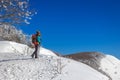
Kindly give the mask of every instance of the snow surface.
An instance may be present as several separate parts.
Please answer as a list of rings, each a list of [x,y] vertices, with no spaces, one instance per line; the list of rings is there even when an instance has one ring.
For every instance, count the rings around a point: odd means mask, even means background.
[[[88,66],[82,63],[75,61],[74,61],[70,59],[62,59],[62,65],[61,65],[63,68],[61,74],[62,75],[60,75],[56,78],[53,80],[109,80],[108,77],[107,77],[99,72]]]
[[[19,44],[15,42],[5,41],[0,41],[0,49],[2,49],[0,52],[1,53],[13,53],[22,54],[26,55],[31,54],[33,53],[34,49],[31,48],[26,45],[20,44],[19,42]],[[51,51],[47,49],[40,47],[39,51],[40,49],[39,54],[40,55],[45,55],[54,56],[58,56]]]
[[[120,60],[119,60],[116,58],[110,55],[106,55],[106,57],[102,59],[100,65],[101,63],[100,68],[102,70],[109,75],[112,79],[113,80],[120,80]]]
[[[25,45],[16,43],[14,42],[4,41],[0,41],[0,80],[109,80],[109,78],[101,73],[90,67],[84,64],[70,59],[59,57],[51,51],[47,49],[41,47],[40,49],[39,58],[37,59],[32,59],[31,56],[30,56],[33,51],[34,50]]]

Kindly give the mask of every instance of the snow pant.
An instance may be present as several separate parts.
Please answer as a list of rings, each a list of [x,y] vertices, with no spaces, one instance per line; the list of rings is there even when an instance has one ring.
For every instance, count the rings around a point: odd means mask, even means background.
[[[35,58],[39,58],[38,57],[39,45],[35,45],[35,50],[31,56],[32,56],[32,59],[35,55]]]

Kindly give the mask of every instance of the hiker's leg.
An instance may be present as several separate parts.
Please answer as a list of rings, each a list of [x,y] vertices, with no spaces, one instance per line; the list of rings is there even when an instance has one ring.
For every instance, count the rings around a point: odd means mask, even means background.
[[[35,54],[36,50],[37,49],[35,49],[31,56],[33,58]]]
[[[34,45],[35,47],[35,49],[32,55],[31,54],[32,58],[35,56],[36,52],[36,45]]]
[[[38,54],[40,53],[40,45],[38,45],[37,55]]]
[[[31,56],[33,59],[34,55],[34,51],[33,54]]]
[[[35,58],[38,58],[38,49],[39,45],[36,45],[35,48]]]

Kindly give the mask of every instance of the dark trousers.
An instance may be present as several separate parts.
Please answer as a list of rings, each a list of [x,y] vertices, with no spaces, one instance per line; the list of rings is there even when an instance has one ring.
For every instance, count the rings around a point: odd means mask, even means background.
[[[35,55],[35,58],[38,58],[38,53],[39,45],[35,45],[35,50],[31,56],[32,56],[32,59]]]

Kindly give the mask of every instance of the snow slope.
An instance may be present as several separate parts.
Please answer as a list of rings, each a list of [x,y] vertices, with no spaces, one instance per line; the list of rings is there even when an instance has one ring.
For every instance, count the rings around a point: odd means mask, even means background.
[[[20,44],[19,42],[19,44],[15,42],[5,41],[0,41],[0,49],[2,49],[0,52],[1,53],[13,53],[22,54],[26,55],[31,54],[33,53],[34,49],[31,48],[26,45]],[[58,56],[51,51],[47,49],[40,47],[40,50],[39,55],[43,54],[42,55],[56,56]]]
[[[74,60],[69,59],[56,56],[53,52],[47,49],[40,47],[39,59],[32,59],[31,56],[30,56],[33,51],[34,50],[25,45],[16,43],[14,42],[4,41],[0,41],[0,80],[109,80],[107,76],[104,75],[90,67],[82,63],[74,61]]]
[[[108,77],[107,77],[99,72],[88,66],[82,63],[80,63],[76,61],[74,61],[70,59],[64,59],[66,58],[62,59],[62,64],[63,68],[61,74],[62,75],[60,75],[56,78],[53,80],[61,80],[59,79],[64,80],[109,80]]]
[[[52,59],[52,60],[48,58],[47,59],[43,57],[41,57],[40,61],[39,59],[33,60],[35,59],[26,58],[22,58],[10,59],[4,60],[0,62],[0,80],[50,80],[58,75],[57,68],[54,62],[55,60],[56,59]]]
[[[112,80],[120,80],[120,60],[119,60],[113,56],[111,55],[106,55],[102,53],[98,52],[84,52],[80,53],[73,54],[67,55],[65,55],[65,57],[69,57],[75,60],[86,64],[97,70],[103,74],[107,76]]]
[[[116,58],[110,55],[106,55],[106,57],[102,59],[100,65],[101,63],[100,68],[100,69],[109,75],[112,79],[113,80],[120,80],[120,60],[119,60]]]

